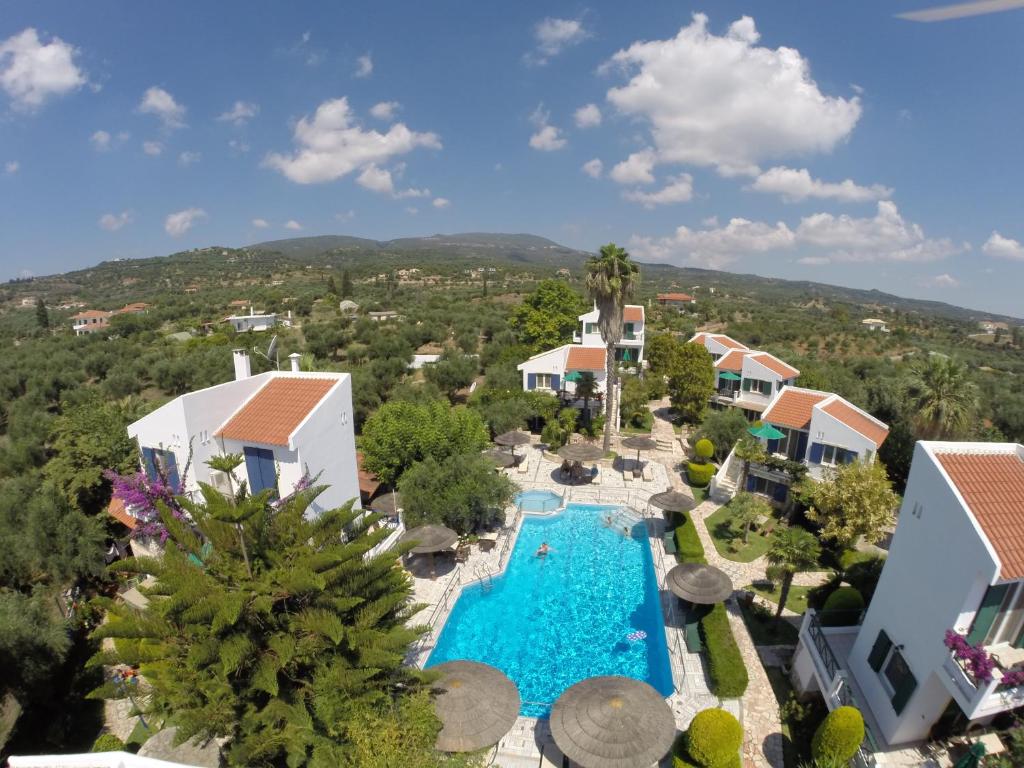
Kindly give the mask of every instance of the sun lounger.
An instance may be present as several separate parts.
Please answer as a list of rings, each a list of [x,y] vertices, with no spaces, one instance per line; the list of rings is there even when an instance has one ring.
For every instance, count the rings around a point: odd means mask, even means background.
[[[527,474],[529,467],[529,459],[525,456],[517,468],[518,473],[523,474]]]
[[[664,546],[666,553],[672,555],[676,554],[677,550],[674,533],[674,531],[669,531],[664,534],[663,539]]]
[[[642,477],[644,481],[653,481],[654,479],[653,467],[649,462],[643,466]]]

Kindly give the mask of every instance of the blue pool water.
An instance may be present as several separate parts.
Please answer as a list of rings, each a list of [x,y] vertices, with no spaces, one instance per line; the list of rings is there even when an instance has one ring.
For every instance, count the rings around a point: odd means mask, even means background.
[[[523,510],[529,512],[550,512],[556,510],[562,506],[563,500],[561,496],[551,491],[545,490],[527,490],[516,495],[514,502]]]
[[[480,661],[499,668],[517,684],[523,701],[522,715],[546,718],[554,701],[570,686],[588,677],[615,674],[646,681],[667,697],[673,688],[656,577],[643,523],[613,507],[570,503],[562,513],[548,518],[525,517],[506,571],[489,589],[479,584],[465,589],[455,605],[426,667],[461,658]],[[534,556],[542,541],[548,543],[552,551],[545,559]],[[626,635],[641,629],[647,633],[646,639],[631,642]],[[616,516],[613,527],[603,525],[607,515]]]

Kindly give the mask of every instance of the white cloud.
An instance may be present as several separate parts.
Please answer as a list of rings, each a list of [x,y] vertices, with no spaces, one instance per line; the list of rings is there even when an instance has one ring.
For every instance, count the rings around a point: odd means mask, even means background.
[[[374,118],[384,121],[391,121],[400,107],[399,101],[384,101],[371,106],[370,113]]]
[[[152,86],[146,90],[139,105],[138,109],[141,113],[154,115],[160,119],[166,129],[171,130],[183,127],[186,108],[177,102],[169,92],[157,86]]]
[[[581,168],[582,171],[592,178],[599,178],[603,171],[603,163],[598,157],[585,162]]]
[[[405,208],[406,212],[411,215],[417,215],[419,211],[417,207],[411,206],[409,206]]]
[[[536,45],[536,50],[526,55],[525,59],[529,64],[542,65],[546,64],[549,58],[557,55],[567,48],[575,46],[590,36],[580,19],[565,19],[548,17],[537,23],[534,29],[534,37]]]
[[[30,112],[38,108],[51,97],[63,95],[78,89],[87,82],[87,78],[75,63],[77,49],[57,37],[52,37],[49,43],[43,44],[34,28],[27,29],[0,42],[0,86],[11,100],[13,108],[19,111]]]
[[[118,214],[108,213],[101,216],[98,222],[99,227],[107,231],[113,232],[121,229],[132,221],[131,213],[126,210]]]
[[[890,199],[893,193],[892,189],[881,185],[861,186],[849,179],[837,183],[825,182],[811,177],[807,169],[793,169],[779,166],[771,168],[758,176],[747,189],[760,192],[778,194],[787,202],[797,202],[809,198],[835,199],[846,202],[861,202]]]
[[[205,218],[207,215],[204,210],[194,207],[170,214],[166,217],[164,227],[167,234],[173,237],[180,237],[189,231],[198,220]]]
[[[540,151],[555,151],[563,148],[567,145],[567,140],[561,136],[561,132],[559,128],[549,125],[544,125],[529,138],[529,146]]]
[[[371,164],[364,168],[356,180],[359,185],[371,191],[381,194],[385,194],[397,199],[405,198],[426,197],[430,195],[430,189],[421,189],[409,188],[402,190],[395,190],[393,174],[389,170],[380,168],[375,165]]]
[[[658,239],[633,236],[630,242],[630,250],[637,258],[665,262],[684,260],[716,268],[723,266],[743,255],[786,249],[792,247],[795,241],[795,235],[784,222],[779,222],[774,225],[733,217],[726,226],[695,230],[680,225],[672,236]]]
[[[112,137],[110,133],[104,130],[97,130],[90,136],[90,141],[94,149],[99,152],[104,152],[109,150],[111,145]]]
[[[249,120],[255,117],[259,112],[259,105],[254,103],[237,100],[230,109],[219,115],[216,120],[222,122],[230,122],[237,126],[242,126]]]
[[[372,74],[374,67],[371,55],[368,53],[357,57],[357,64],[354,76],[358,78],[364,78],[368,77]]]
[[[574,116],[575,123],[578,128],[584,129],[599,126],[602,121],[602,115],[600,109],[596,104],[590,103],[579,108],[575,111]]]
[[[344,222],[345,221],[349,221],[355,218],[355,211],[351,209],[343,212],[336,213],[334,217],[336,220]]]
[[[286,221],[283,227],[289,230],[298,231],[302,230],[303,226],[297,221],[293,219]]]
[[[982,250],[986,255],[999,258],[1015,260],[1024,260],[1024,244],[1014,239],[1002,236],[998,231],[993,231],[989,238],[982,247]]]
[[[263,164],[279,171],[292,181],[304,184],[333,181],[353,172],[410,152],[419,147],[441,149],[441,139],[434,133],[419,133],[412,131],[402,123],[394,123],[386,133],[362,129],[356,122],[345,97],[323,102],[317,109],[313,117],[306,116],[299,120],[294,130],[294,140],[298,147],[292,154],[269,153]]]
[[[613,180],[621,184],[653,183],[655,179],[652,172],[656,162],[655,153],[648,148],[639,152],[631,154],[627,159],[615,165],[609,174]]]
[[[20,169],[20,161],[7,161],[4,166],[4,170],[7,175],[13,175],[17,173]]]
[[[756,46],[759,36],[753,20],[745,16],[733,23],[722,37],[707,32],[707,16],[696,13],[690,25],[681,29],[676,38],[635,43],[616,53],[601,71],[619,69],[632,77],[626,85],[609,89],[607,99],[623,113],[648,121],[659,163],[684,163],[715,167],[725,175],[758,174],[758,164],[773,157],[829,151],[849,136],[861,115],[860,99],[825,96],[811,77],[809,62],[794,48],[781,47],[776,49]]]
[[[646,192],[636,189],[624,192],[623,199],[642,204],[645,208],[652,209],[659,205],[687,202],[693,198],[693,180],[690,174],[685,173],[678,176],[669,178],[667,183],[663,188],[653,192]]]
[[[440,209],[448,208],[451,204],[447,198],[437,197],[432,202],[433,207]]]
[[[925,278],[921,281],[923,285],[927,287],[944,288],[954,288],[959,286],[959,281],[947,273],[943,273]]]
[[[178,157],[178,164],[184,167],[187,167],[200,161],[201,157],[201,153],[197,151],[186,150],[181,152]]]
[[[144,141],[142,145],[144,153],[151,156],[159,156],[163,151],[163,143],[156,141]]]
[[[269,227],[269,222],[262,218],[255,218],[251,220],[251,225],[256,228],[260,229],[264,229]]]
[[[247,153],[251,148],[249,144],[243,140],[231,139],[228,142],[229,150],[234,154],[238,154]]]

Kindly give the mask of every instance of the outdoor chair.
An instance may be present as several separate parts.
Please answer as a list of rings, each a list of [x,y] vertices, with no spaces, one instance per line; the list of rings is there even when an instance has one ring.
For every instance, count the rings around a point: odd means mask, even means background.
[[[653,465],[647,463],[643,465],[642,474],[642,479],[645,481],[653,481],[654,479]]]
[[[587,475],[591,484],[597,485],[601,485],[601,474],[598,469],[596,464]]]
[[[460,545],[455,552],[455,563],[467,563],[470,553],[470,545]]]

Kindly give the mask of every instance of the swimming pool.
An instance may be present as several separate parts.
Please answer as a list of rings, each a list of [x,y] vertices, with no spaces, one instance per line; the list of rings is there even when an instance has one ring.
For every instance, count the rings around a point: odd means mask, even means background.
[[[523,510],[529,512],[550,512],[556,510],[562,506],[563,499],[560,495],[548,490],[525,490],[516,495],[514,502]]]
[[[505,574],[493,580],[493,586],[479,584],[467,587],[457,601],[428,660],[426,667],[457,659],[481,660],[500,669],[519,686],[523,715],[546,718],[554,701],[570,686],[590,676],[623,675],[647,682],[667,697],[674,690],[656,576],[644,524],[632,514],[614,507],[572,503],[560,514],[547,518],[525,517]],[[552,552],[544,559],[534,555],[542,542],[548,542]],[[627,636],[641,629],[647,638],[630,641]],[[611,527],[604,524],[609,514],[614,518]]]

